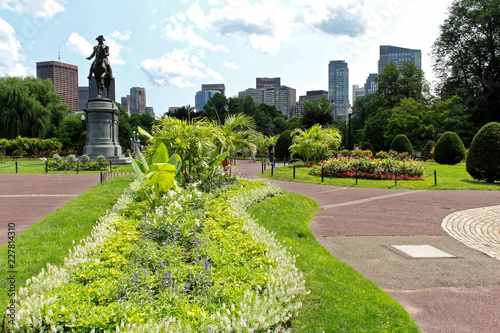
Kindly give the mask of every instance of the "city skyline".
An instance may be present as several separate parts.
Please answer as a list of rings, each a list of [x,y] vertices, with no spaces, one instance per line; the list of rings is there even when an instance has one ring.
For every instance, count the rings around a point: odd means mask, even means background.
[[[130,87],[144,87],[148,93],[148,102],[159,116],[174,106],[194,105],[194,97],[201,84],[225,83],[227,97],[237,96],[238,92],[254,87],[257,77],[280,77],[282,84],[296,89],[298,96],[310,91],[328,89],[328,75],[325,69],[331,60],[343,59],[349,64],[349,84],[362,86],[370,73],[376,73],[380,45],[393,45],[399,47],[422,50],[422,67],[428,80],[433,81],[432,62],[429,54],[432,44],[439,34],[439,26],[447,17],[447,8],[452,1],[435,2],[427,0],[412,4],[397,0],[317,1],[311,4],[304,0],[278,1],[222,0],[162,2],[144,1],[140,6],[130,1],[110,1],[98,4],[105,16],[96,14],[97,1],[83,6],[73,2],[50,0],[29,1],[25,0],[0,0],[0,34],[4,37],[0,42],[3,56],[0,61],[0,75],[28,75],[36,77],[36,62],[59,60],[79,67],[79,86],[85,86],[90,62],[84,59],[91,54],[97,36],[103,34],[110,49],[110,59],[116,79],[116,99],[127,95]]]

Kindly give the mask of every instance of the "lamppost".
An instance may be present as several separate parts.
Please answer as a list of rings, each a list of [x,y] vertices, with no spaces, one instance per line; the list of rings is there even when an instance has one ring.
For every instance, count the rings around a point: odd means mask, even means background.
[[[85,118],[86,120],[85,114],[82,114],[81,118],[82,124],[82,128],[85,132],[86,129],[85,124]]]

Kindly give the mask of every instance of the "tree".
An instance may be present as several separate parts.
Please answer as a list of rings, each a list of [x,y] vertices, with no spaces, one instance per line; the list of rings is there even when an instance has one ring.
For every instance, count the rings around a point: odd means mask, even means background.
[[[407,136],[403,134],[398,134],[400,135],[395,136],[391,143],[390,150],[393,150],[399,153],[401,153],[408,152],[410,156],[414,155],[414,151],[411,143]]]
[[[489,183],[500,181],[500,123],[493,122],[487,124],[481,128],[474,138],[470,146],[466,164],[466,171],[475,179],[485,181]]]
[[[444,164],[454,165],[460,162],[465,158],[466,154],[465,148],[461,139],[456,133],[450,131],[444,133],[439,139],[436,144],[434,148],[434,154],[433,152],[434,159],[437,163]]]
[[[223,94],[217,93],[208,100],[204,107],[205,115],[208,119],[216,121],[220,124],[223,124],[227,115],[229,110],[229,106],[227,98]]]
[[[408,140],[417,146],[422,147],[428,139],[432,137],[435,129],[433,120],[429,115],[428,107],[427,109],[424,104],[418,102],[412,98],[404,98],[399,105],[390,110],[390,116],[387,121],[387,127],[384,136],[388,142],[392,142],[395,138],[403,132],[408,139]]]
[[[333,123],[333,114],[332,107],[330,103],[326,97],[322,96],[320,100],[306,101],[304,103],[304,113],[302,119],[302,124],[306,127],[304,128],[309,128],[315,125],[328,125]]]
[[[77,147],[79,139],[84,129],[83,128],[82,121],[79,114],[68,114],[64,119],[61,124],[57,132],[57,136],[58,140],[62,143],[64,148]]]
[[[0,132],[4,138],[12,139],[18,136],[25,137],[42,138],[42,139],[55,136],[57,129],[62,122],[65,115],[69,112],[67,106],[61,103],[61,97],[57,94],[50,80],[42,80],[29,77],[25,78],[11,77],[0,78]]]
[[[276,142],[275,151],[276,158],[281,160],[285,160],[290,158],[290,154],[289,147],[291,146],[292,142],[291,131],[289,130],[285,130],[287,131],[282,132]]]
[[[441,26],[440,35],[433,44],[434,69],[441,80],[441,98],[447,98],[453,95],[458,95],[464,98],[464,102],[472,116],[472,121],[479,127],[489,122],[500,121],[500,113],[498,107],[500,99],[500,0],[455,0],[450,8],[448,17]]]
[[[332,150],[337,149],[341,141],[341,136],[337,128],[330,127],[324,128],[320,125],[315,125],[310,128],[305,130],[295,129],[292,134],[293,138],[293,143],[290,147],[291,156],[297,155],[302,158],[304,158],[306,163],[312,160],[313,161],[326,158],[332,155]]]
[[[399,106],[402,100],[407,99],[412,99],[419,103],[426,105],[427,101],[426,95],[428,88],[423,76],[423,72],[412,63],[404,63],[399,69],[392,60],[384,68],[383,72],[377,76],[378,89],[369,100],[365,102],[364,111],[367,117],[362,129],[357,131],[359,137],[357,141],[366,142],[370,142],[376,150],[387,149],[390,143],[383,137],[387,130],[388,122],[392,115],[392,109]],[[394,137],[392,131],[389,136]]]

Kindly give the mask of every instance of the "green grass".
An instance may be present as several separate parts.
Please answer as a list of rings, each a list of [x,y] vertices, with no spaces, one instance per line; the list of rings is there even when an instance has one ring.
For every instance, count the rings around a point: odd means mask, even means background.
[[[91,230],[101,216],[105,214],[107,210],[111,209],[130,182],[133,178],[129,176],[112,178],[86,192],[74,199],[15,238],[16,273],[16,288],[25,285],[25,281],[31,277],[36,275],[49,263],[56,265],[61,265],[68,254],[68,250],[74,246],[73,241],[77,243],[82,239],[90,235]],[[0,308],[5,309],[9,300],[7,292],[7,244],[0,248],[0,291]]]
[[[267,200],[251,208],[248,212],[262,224],[266,229],[276,233],[276,237],[279,242],[288,248],[291,254],[298,255],[296,264],[299,269],[304,272],[307,287],[311,292],[306,298],[303,308],[299,317],[292,320],[292,332],[419,332],[418,327],[402,307],[374,284],[364,278],[353,269],[331,256],[329,252],[318,243],[309,229],[309,224],[318,209],[318,204],[311,199],[292,193],[286,192],[281,196]]]
[[[444,165],[433,162],[425,162],[426,170],[424,174],[425,181],[405,180],[398,180],[396,185],[394,180],[378,180],[358,179],[358,183],[356,186],[356,180],[352,178],[334,178],[324,177],[324,183],[321,182],[321,177],[317,176],[309,175],[310,168],[296,168],[296,178],[293,180],[293,169],[288,166],[275,168],[272,177],[270,166],[263,174],[259,173],[258,175],[265,178],[276,180],[291,181],[305,183],[330,185],[348,187],[394,189],[439,190],[500,190],[500,183],[489,184],[475,180],[466,172],[465,163],[460,163],[456,165]],[[434,175],[434,170],[436,170],[437,178],[437,186],[435,186]]]
[[[46,163],[37,159],[17,159],[17,173],[22,174],[46,174]],[[0,174],[16,174],[16,162],[12,160],[4,160],[0,161]],[[133,173],[134,171],[132,165],[113,165],[113,173]],[[49,170],[48,173],[51,174],[76,174],[76,170],[64,171],[53,171]],[[100,171],[85,171],[79,170],[79,173],[87,174],[92,173],[100,173]]]

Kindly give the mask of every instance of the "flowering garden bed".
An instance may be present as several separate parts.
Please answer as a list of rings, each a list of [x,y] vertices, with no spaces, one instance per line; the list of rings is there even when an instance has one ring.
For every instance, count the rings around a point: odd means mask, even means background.
[[[137,181],[119,200],[112,211],[102,218],[89,237],[71,251],[62,267],[50,266],[28,282],[28,286],[20,290],[17,301],[19,305],[15,320],[9,328],[11,332],[36,332],[43,331],[66,332],[204,332],[278,330],[300,309],[302,297],[306,292],[302,276],[294,265],[294,258],[275,242],[273,235],[257,225],[246,213],[246,209],[267,197],[278,195],[282,191],[276,186],[248,182],[223,188],[215,195],[204,194],[193,187],[172,189],[161,198],[154,214],[144,214],[145,200]]]
[[[336,177],[349,178],[384,179],[413,180],[424,180],[422,177],[425,171],[425,166],[420,162],[411,159],[399,160],[391,158],[379,159],[346,157],[342,157],[332,158],[326,161],[323,165],[313,167],[310,172],[311,175],[321,176],[323,171],[323,176],[330,177]]]

